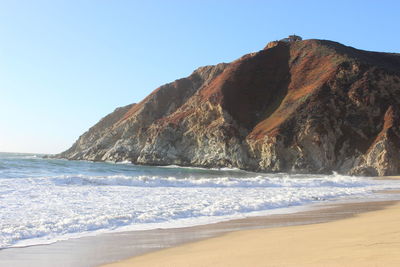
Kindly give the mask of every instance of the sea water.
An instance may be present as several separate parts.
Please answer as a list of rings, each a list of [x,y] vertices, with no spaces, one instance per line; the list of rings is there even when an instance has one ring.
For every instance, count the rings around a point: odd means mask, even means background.
[[[339,175],[271,174],[247,172],[239,170],[221,169],[182,168],[177,166],[158,167],[138,166],[128,163],[122,164],[64,160],[43,158],[39,155],[8,153],[0,153],[0,248],[14,247],[49,243],[65,239],[116,231],[139,230],[197,225],[250,216],[272,213],[277,210],[289,212],[309,204],[344,199],[366,198],[371,196],[376,190],[395,189],[400,187],[398,182],[378,180],[364,177],[354,177]]]

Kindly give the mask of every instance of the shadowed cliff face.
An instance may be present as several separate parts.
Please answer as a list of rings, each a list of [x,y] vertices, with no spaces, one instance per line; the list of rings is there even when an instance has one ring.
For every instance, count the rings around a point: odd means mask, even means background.
[[[56,156],[71,159],[128,161],[139,164],[165,165],[170,164],[210,167],[234,167],[258,171],[283,171],[317,173],[336,171],[340,173],[370,175],[391,175],[400,173],[400,120],[398,108],[400,103],[400,54],[393,54],[362,51],[330,41],[306,40],[291,43],[277,42],[270,43],[264,50],[246,55],[231,63],[199,68],[188,77],[160,87],[140,103],[118,109],[106,117],[79,138],[72,148]]]
[[[280,104],[283,98],[287,94],[287,90],[290,79],[289,62],[289,47],[286,45],[279,45],[272,49],[264,50],[253,56],[250,56],[233,63],[231,67],[221,75],[221,80],[208,90],[208,94],[219,94],[221,107],[228,112],[237,123],[249,130],[253,129],[255,125],[265,118],[270,116]]]

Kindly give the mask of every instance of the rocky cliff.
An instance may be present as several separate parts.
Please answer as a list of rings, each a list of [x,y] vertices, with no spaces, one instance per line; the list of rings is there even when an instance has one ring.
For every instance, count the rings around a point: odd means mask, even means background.
[[[322,173],[334,171],[347,174],[376,175],[400,174],[400,54],[381,53],[358,50],[332,41],[316,40],[305,40],[293,42],[272,42],[259,52],[248,54],[228,64],[202,67],[194,71],[189,77],[161,86],[139,103],[118,109],[106,117],[79,138],[71,148],[56,156],[60,158],[94,160],[129,161],[136,164],[200,166],[205,167],[234,167],[249,170],[271,172],[295,172]]]

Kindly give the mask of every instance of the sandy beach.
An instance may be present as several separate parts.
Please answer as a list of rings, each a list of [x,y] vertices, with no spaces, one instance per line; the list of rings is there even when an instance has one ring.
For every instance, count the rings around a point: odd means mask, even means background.
[[[322,203],[313,209],[294,213],[252,217],[210,224],[191,227],[168,229],[159,229],[144,231],[135,231],[105,234],[56,242],[48,245],[38,245],[0,250],[0,266],[27,267],[37,266],[44,267],[52,267],[56,261],[63,266],[79,267],[96,266],[116,262],[136,256],[146,255],[153,259],[152,252],[159,251],[163,253],[163,249],[185,245],[192,246],[193,242],[215,240],[210,238],[221,237],[225,238],[225,233],[243,233],[238,231],[269,228],[273,231],[280,229],[275,227],[302,225],[333,221],[351,217],[357,214],[380,210],[397,202],[395,201],[366,201],[351,203]],[[398,195],[391,195],[390,199],[399,199]],[[171,266],[164,263],[170,263],[168,259],[160,266]],[[125,266],[131,266],[128,260]],[[246,241],[249,246],[253,245]],[[135,262],[132,266],[136,266]]]
[[[365,212],[346,218],[324,223],[263,229],[238,231],[225,234],[221,236],[154,252],[105,266],[110,267],[137,266],[400,266],[400,203],[391,201],[384,209]],[[373,203],[363,203],[368,205]]]
[[[141,257],[157,251],[186,245],[190,247],[200,241],[208,242],[238,231],[274,228],[278,233],[282,227],[318,224],[352,217],[357,214],[380,210],[400,200],[398,181],[366,179],[336,175],[287,175],[269,174],[264,177],[258,174],[239,171],[195,170],[134,166],[121,164],[63,161],[61,170],[58,160],[48,160],[27,155],[5,154],[2,161],[11,161],[22,168],[11,169],[8,174],[15,178],[5,178],[1,181],[6,189],[2,196],[2,247],[0,251],[0,266],[27,267],[53,267],[55,262],[62,266],[80,267],[97,266],[117,262],[134,257]],[[279,243],[271,237],[255,238],[251,235],[244,237],[240,244],[245,247],[252,256],[246,256],[242,259],[247,262],[249,257],[264,260],[257,256],[257,248],[265,249],[269,244],[251,244],[255,240],[271,239],[275,246]],[[88,168],[95,170],[84,176],[65,175],[65,169],[79,173],[86,173]],[[157,178],[142,180],[141,175],[148,172],[152,175],[157,174]],[[48,168],[52,175],[46,176],[34,171]],[[216,251],[221,261],[215,264],[225,265],[223,254]],[[28,173],[26,178],[17,178],[21,169]],[[198,256],[212,258],[204,248]],[[189,255],[195,263],[208,262]],[[170,224],[149,224],[154,221],[170,222]],[[114,177],[114,173],[123,173],[128,176]],[[226,247],[226,252],[233,243],[228,239]],[[167,252],[173,257],[186,254]],[[265,235],[261,232],[254,232],[257,237]],[[144,225],[136,224],[140,218]],[[103,176],[98,177],[99,168]],[[185,178],[189,172],[192,178]],[[26,171],[26,165],[32,166]],[[32,173],[39,176],[32,178]],[[161,264],[169,263],[169,259]],[[152,260],[158,257],[150,256]]]

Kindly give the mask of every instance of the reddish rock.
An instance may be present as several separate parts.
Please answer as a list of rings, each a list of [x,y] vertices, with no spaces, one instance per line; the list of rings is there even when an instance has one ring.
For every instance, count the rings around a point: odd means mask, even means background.
[[[318,173],[335,171],[348,174],[381,175],[400,174],[400,136],[398,108],[400,103],[400,55],[359,50],[330,41],[318,40],[270,42],[264,50],[246,55],[231,63],[199,68],[190,76],[160,87],[138,104],[116,111],[101,121],[78,139],[74,146],[57,156],[70,159],[129,161],[138,164],[164,165],[169,164],[209,167],[233,167],[258,171],[301,172]]]

